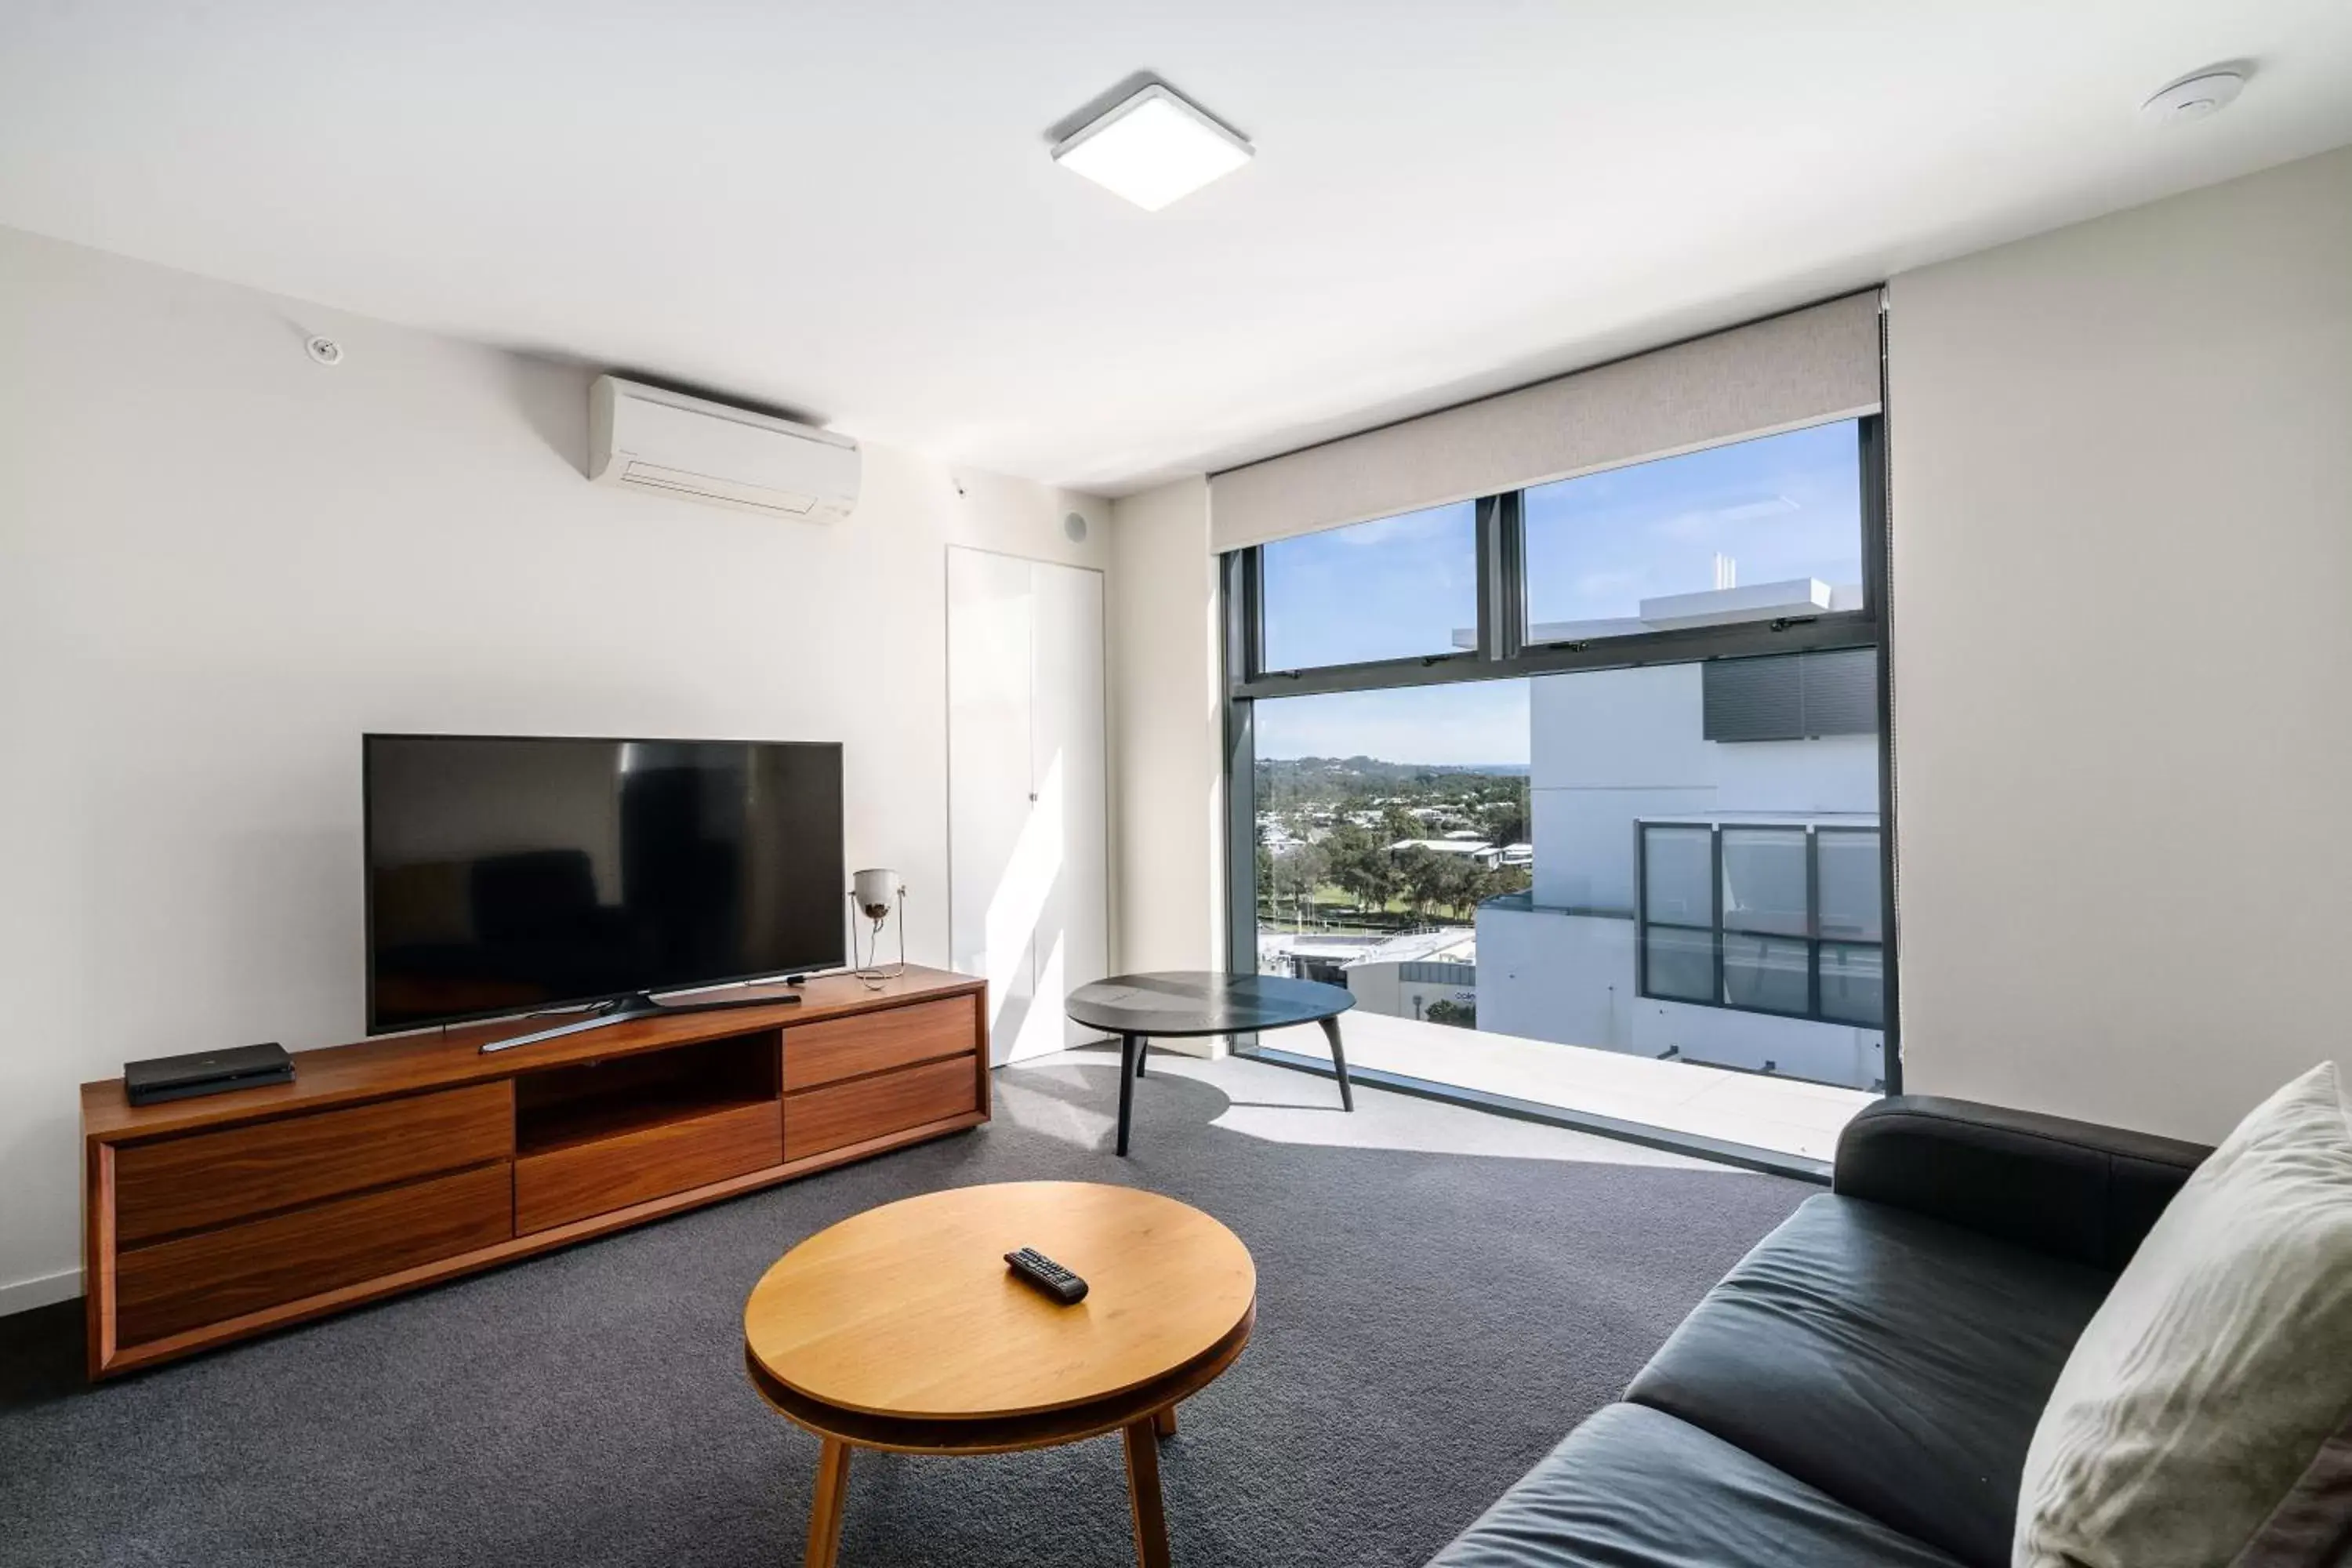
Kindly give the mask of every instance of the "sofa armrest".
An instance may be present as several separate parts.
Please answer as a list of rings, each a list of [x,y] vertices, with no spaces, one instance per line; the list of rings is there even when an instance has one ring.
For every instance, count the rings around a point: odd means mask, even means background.
[[[1957,1100],[1898,1095],[1868,1107],[1846,1126],[1839,1140],[1832,1178],[1835,1193],[1911,1210],[2011,1242],[2112,1270],[2120,1270],[2172,1197],[2210,1149],[2149,1134]]]

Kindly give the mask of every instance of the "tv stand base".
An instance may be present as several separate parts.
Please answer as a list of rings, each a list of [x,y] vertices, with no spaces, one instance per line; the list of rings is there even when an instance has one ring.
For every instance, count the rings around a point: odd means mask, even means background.
[[[481,1054],[491,1054],[521,1046],[590,1031],[624,1022],[656,1016],[674,1016],[799,1003],[801,997],[794,994],[761,995],[758,997],[665,1004],[642,992],[599,1004],[589,1016],[552,1027],[485,1042],[478,1047]]]

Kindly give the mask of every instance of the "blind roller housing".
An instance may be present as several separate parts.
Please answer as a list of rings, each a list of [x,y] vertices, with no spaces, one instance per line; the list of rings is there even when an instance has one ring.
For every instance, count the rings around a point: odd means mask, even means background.
[[[1741,439],[1874,412],[1881,402],[1877,290],[1873,289],[1214,475],[1210,479],[1213,550],[1220,552]]]

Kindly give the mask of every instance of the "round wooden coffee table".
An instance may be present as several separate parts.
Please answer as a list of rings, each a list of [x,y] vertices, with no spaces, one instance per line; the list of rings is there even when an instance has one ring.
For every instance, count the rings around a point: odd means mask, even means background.
[[[772,1406],[824,1439],[808,1533],[807,1568],[831,1568],[835,1562],[852,1447],[933,1454],[982,1454],[1041,1447],[1122,1432],[1138,1558],[1143,1568],[1165,1568],[1169,1559],[1156,1440],[1175,1431],[1175,1405],[1218,1376],[1239,1354],[1254,1325],[1255,1267],[1244,1245],[1219,1221],[1173,1199],[1137,1189],[1078,1183],[1024,1183],[952,1189],[880,1206],[831,1226],[787,1252],[755,1286],[744,1310],[746,1365],[752,1384]],[[1045,1253],[1089,1282],[1085,1300],[1066,1308],[1012,1274],[1003,1255],[1026,1246]]]

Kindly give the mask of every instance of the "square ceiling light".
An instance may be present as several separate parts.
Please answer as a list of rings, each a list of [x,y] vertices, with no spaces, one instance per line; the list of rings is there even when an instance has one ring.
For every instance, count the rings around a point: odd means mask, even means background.
[[[1255,155],[1250,143],[1164,86],[1153,83],[1132,95],[1053,147],[1053,159],[1148,211],[1157,211],[1244,164]]]

